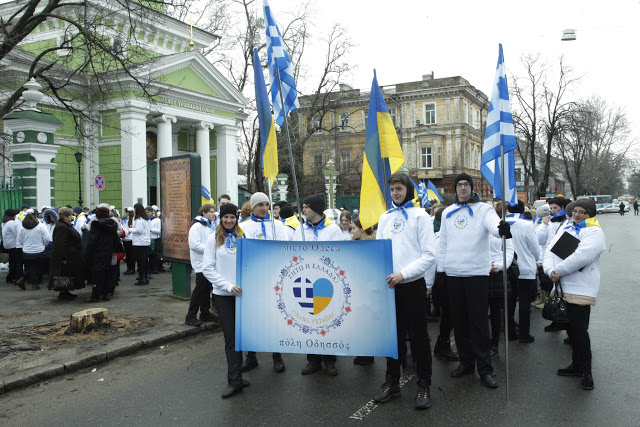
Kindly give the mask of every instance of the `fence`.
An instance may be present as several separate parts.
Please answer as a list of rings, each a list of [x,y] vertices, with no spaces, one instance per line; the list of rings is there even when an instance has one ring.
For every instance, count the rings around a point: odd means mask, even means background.
[[[0,181],[0,215],[4,215],[5,209],[20,209],[23,203],[23,190],[21,181],[19,177],[14,177]]]

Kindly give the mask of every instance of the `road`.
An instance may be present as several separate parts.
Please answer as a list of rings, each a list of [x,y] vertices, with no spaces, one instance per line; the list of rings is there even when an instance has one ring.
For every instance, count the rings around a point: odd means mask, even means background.
[[[579,388],[579,378],[558,377],[554,371],[570,363],[570,347],[563,343],[564,333],[545,333],[542,328],[548,323],[540,317],[540,310],[533,309],[532,333],[537,339],[529,345],[510,342],[510,401],[506,402],[506,382],[503,340],[500,357],[493,362],[501,386],[494,391],[481,386],[477,376],[454,380],[448,376],[455,364],[433,360],[432,408],[424,413],[412,409],[416,388],[412,372],[405,373],[406,384],[402,388],[402,397],[383,405],[375,406],[371,399],[384,378],[385,359],[377,357],[374,365],[367,367],[353,366],[351,357],[339,357],[339,376],[327,377],[323,372],[303,377],[299,372],[306,362],[304,355],[284,355],[288,372],[276,375],[272,370],[270,354],[259,354],[260,367],[245,376],[252,384],[241,394],[225,401],[219,397],[226,387],[226,368],[222,333],[206,333],[156,349],[119,359],[107,364],[78,372],[23,390],[0,396],[0,423],[4,426],[163,425],[300,425],[321,424],[414,425],[428,423],[439,425],[640,425],[640,370],[636,367],[640,345],[635,327],[625,327],[640,324],[638,282],[640,263],[635,263],[634,255],[640,251],[640,217],[610,215],[598,217],[607,236],[607,251],[601,258],[602,280],[597,304],[592,311],[590,329],[592,342],[595,391],[585,391]],[[429,324],[431,337],[435,339],[438,324]]]

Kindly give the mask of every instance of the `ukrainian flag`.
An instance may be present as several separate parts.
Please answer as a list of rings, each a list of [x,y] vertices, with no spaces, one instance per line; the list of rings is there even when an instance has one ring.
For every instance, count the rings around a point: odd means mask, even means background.
[[[209,191],[205,186],[203,183],[201,186],[201,205],[207,204],[208,203],[212,203],[212,200],[211,195]]]
[[[439,194],[439,193],[437,189],[433,183],[429,180],[428,179],[427,186],[427,199],[430,200],[438,200],[442,204],[443,200]]]
[[[361,195],[359,218],[364,230],[378,223],[379,217],[391,207],[392,200],[386,180],[404,164],[404,156],[393,123],[377,81],[375,69],[369,104],[365,150],[363,163]]]
[[[273,118],[268,98],[266,86],[257,49],[254,48],[253,59],[255,89],[256,101],[259,123],[259,131],[261,147],[261,166],[265,177],[269,179],[271,185],[275,182],[275,178],[278,173],[278,163],[277,142]]]

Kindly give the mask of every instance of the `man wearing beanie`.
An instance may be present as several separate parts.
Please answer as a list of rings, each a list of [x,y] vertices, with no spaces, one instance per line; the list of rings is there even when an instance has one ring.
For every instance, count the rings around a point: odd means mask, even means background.
[[[290,205],[286,205],[281,208],[279,213],[281,220],[285,226],[289,240],[293,239],[295,231],[300,225],[299,221],[294,214],[293,209]]]
[[[490,388],[497,388],[498,384],[492,368],[490,354],[491,343],[487,318],[488,306],[488,287],[491,264],[489,241],[489,233],[496,237],[505,236],[510,239],[509,223],[500,220],[491,206],[481,201],[477,193],[473,192],[473,179],[467,174],[463,173],[456,176],[454,183],[454,204],[446,208],[442,215],[437,262],[437,272],[446,272],[451,313],[457,347],[461,362],[450,375],[455,378],[473,374],[476,368],[483,384]]]
[[[196,274],[196,284],[191,296],[188,312],[185,319],[185,324],[192,326],[199,326],[204,322],[212,322],[217,321],[217,317],[210,312],[211,302],[212,285],[206,278],[203,273],[204,266],[203,261],[203,256],[208,238],[214,233],[215,227],[213,220],[215,217],[215,206],[209,203],[201,206],[199,210],[199,215],[193,219],[188,238],[191,265]],[[196,316],[200,310],[200,319]]]
[[[515,338],[514,314],[516,297],[519,304],[519,343],[530,343],[534,341],[534,337],[530,335],[530,323],[531,299],[535,292],[537,284],[536,279],[537,264],[540,254],[540,248],[532,222],[523,218],[525,207],[523,201],[519,200],[517,205],[508,207],[510,214],[505,217],[511,228],[513,246],[517,257],[517,263],[519,272],[517,292],[512,292],[509,307],[509,336]]]
[[[430,393],[432,370],[432,360],[426,321],[426,309],[427,285],[424,278],[435,262],[435,239],[432,222],[426,211],[413,203],[414,191],[413,183],[408,175],[399,172],[391,175],[388,180],[393,208],[382,214],[379,220],[376,239],[387,239],[392,241],[392,255],[393,273],[386,277],[388,286],[395,289],[397,335],[399,355],[399,359],[387,358],[385,381],[374,398],[376,402],[383,403],[400,396],[400,368],[403,360],[406,360],[406,337],[408,331],[410,336],[412,357],[416,365],[418,389],[414,405],[418,409],[427,409],[431,406]]]
[[[271,240],[289,241],[284,224],[280,221],[273,221],[269,212],[270,204],[268,196],[264,193],[258,192],[252,195],[250,199],[251,213],[246,219],[239,223],[246,239]],[[241,369],[243,373],[257,367],[258,363],[255,352],[247,352],[247,355]],[[283,373],[286,369],[280,353],[272,353],[274,369],[277,373]]]
[[[303,201],[303,214],[306,219],[305,223],[299,226],[295,231],[292,241],[303,241],[303,232],[305,241],[343,241],[341,229],[330,219],[323,213],[326,208],[326,202],[323,194],[316,194],[306,197]],[[326,355],[308,354],[307,358],[308,364],[300,371],[304,375],[309,375],[314,373],[322,368],[322,361],[325,364],[327,376],[335,376],[339,373],[336,367],[336,355]]]
[[[548,249],[545,254],[543,262],[544,271],[555,284],[556,290],[560,281],[569,321],[567,328],[567,332],[572,349],[572,363],[567,367],[556,370],[559,376],[582,376],[580,386],[586,390],[594,389],[594,383],[592,375],[592,356],[590,339],[588,331],[591,307],[595,305],[600,285],[600,275],[599,258],[606,248],[604,234],[595,216],[597,212],[595,202],[589,199],[577,199],[574,205],[572,223],[564,224],[551,241]],[[556,255],[552,249],[563,236],[578,240],[577,248],[568,256],[563,259]]]

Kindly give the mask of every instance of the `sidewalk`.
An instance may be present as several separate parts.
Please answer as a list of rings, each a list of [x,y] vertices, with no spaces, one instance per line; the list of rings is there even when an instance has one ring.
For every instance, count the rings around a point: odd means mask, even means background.
[[[78,296],[75,301],[58,301],[58,293],[47,289],[46,284],[36,291],[30,290],[30,285],[26,284],[27,290],[23,291],[13,284],[5,284],[6,271],[0,274],[0,394],[31,385],[41,381],[104,362],[148,348],[153,348],[184,337],[218,329],[218,323],[207,323],[200,327],[191,327],[183,324],[189,301],[172,296],[171,275],[170,271],[153,276],[149,286],[134,286],[135,275],[123,276],[113,298],[109,302],[85,303],[91,292],[90,287],[74,291]],[[106,330],[84,334],[64,335],[71,314],[92,307],[107,308],[111,327]],[[190,282],[195,285],[195,274]]]

